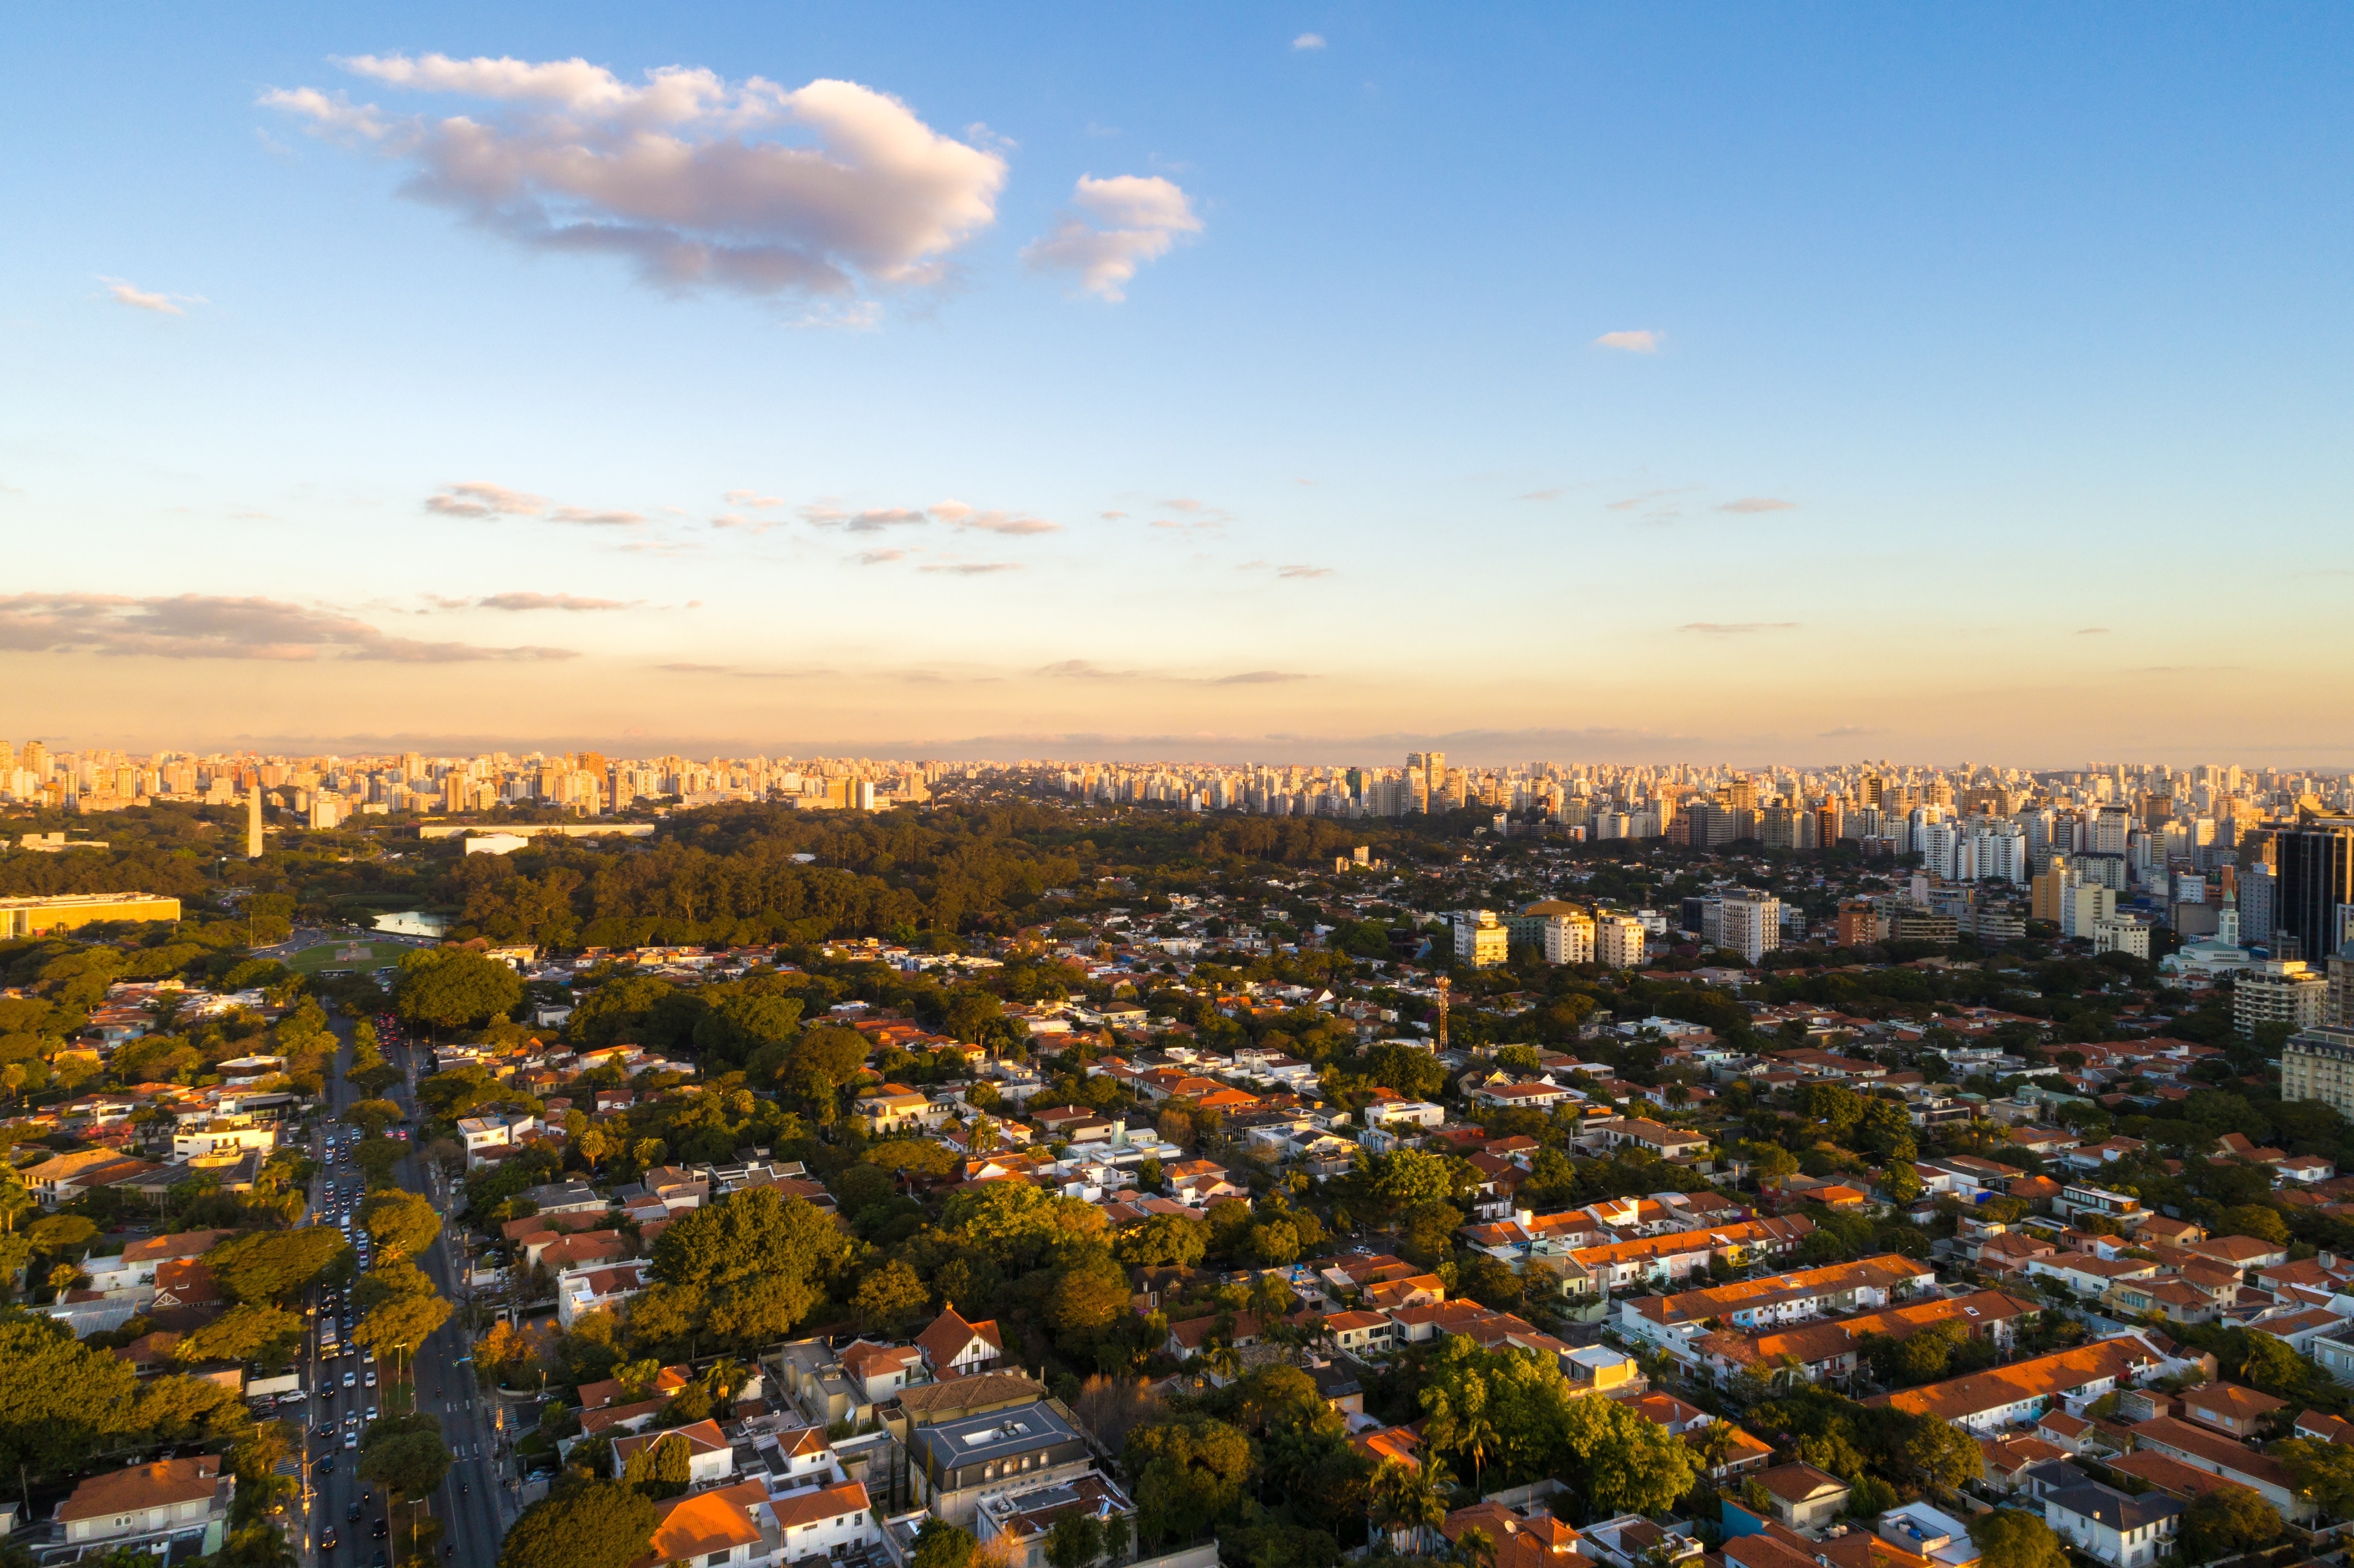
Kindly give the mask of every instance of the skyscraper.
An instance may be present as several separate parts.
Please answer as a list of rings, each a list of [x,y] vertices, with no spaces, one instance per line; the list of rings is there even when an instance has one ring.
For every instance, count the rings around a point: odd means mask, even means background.
[[[2274,925],[2296,938],[2296,957],[2317,964],[2338,951],[2344,941],[2345,910],[2354,906],[2354,818],[2316,815],[2303,811],[2297,827],[2275,833]]]
[[[248,792],[247,859],[260,859],[263,852],[263,837],[260,790],[258,781]]]

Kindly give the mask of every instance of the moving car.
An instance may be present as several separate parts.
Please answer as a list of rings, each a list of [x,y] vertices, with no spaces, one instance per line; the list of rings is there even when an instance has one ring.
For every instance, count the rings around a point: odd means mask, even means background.
[[[333,1551],[339,1542],[338,1531],[331,1524],[320,1538],[321,1550]]]

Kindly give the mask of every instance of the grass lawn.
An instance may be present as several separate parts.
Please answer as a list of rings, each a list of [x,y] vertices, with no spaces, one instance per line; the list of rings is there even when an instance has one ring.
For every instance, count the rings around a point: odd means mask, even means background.
[[[297,973],[313,976],[326,969],[346,969],[364,973],[397,962],[414,947],[396,941],[355,938],[348,941],[332,941],[304,948],[287,961]],[[346,954],[365,955],[347,958]]]

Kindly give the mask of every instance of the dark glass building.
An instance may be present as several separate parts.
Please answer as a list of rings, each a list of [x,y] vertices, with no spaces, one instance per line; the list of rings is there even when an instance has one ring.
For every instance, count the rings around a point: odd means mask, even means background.
[[[2344,937],[2345,910],[2354,909],[2354,818],[2309,819],[2274,834],[2274,927],[2296,938],[2298,957],[2317,967],[2325,959],[2338,952]]]

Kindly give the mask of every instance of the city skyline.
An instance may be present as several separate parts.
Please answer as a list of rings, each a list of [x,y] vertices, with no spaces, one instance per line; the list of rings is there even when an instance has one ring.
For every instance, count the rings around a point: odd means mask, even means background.
[[[26,80],[0,120],[27,157],[5,175],[21,241],[0,259],[0,518],[15,548],[0,622],[11,731],[80,746],[303,750],[545,748],[1343,763],[1429,746],[1488,765],[1533,756],[1813,766],[1862,755],[2073,768],[2096,758],[2344,768],[2343,450],[2345,104],[2330,92],[2349,20],[2291,10],[2263,29],[2115,10],[1946,18],[1500,13],[1444,19],[1384,6],[1130,19],[1034,8],[981,22],[838,10],[688,16],[409,8],[395,28],[284,11],[216,28],[164,17],[130,44],[85,16],[12,19]]]

